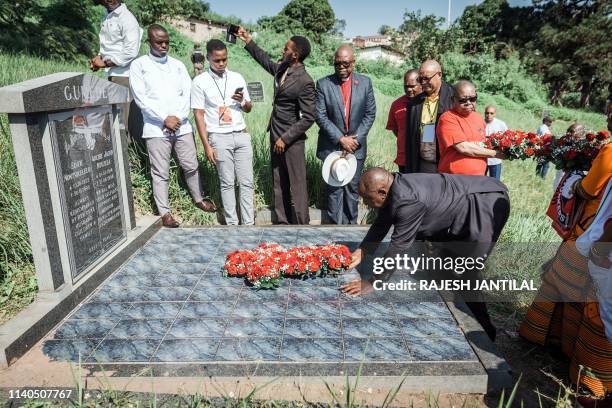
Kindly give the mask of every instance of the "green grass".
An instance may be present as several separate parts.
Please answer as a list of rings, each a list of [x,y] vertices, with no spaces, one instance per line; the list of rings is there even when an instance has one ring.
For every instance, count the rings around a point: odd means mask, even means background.
[[[33,300],[36,290],[32,257],[6,115],[0,115],[0,233],[0,322],[5,321]],[[559,242],[544,214],[552,191],[553,170],[546,181],[534,176],[535,166],[533,162],[504,162],[502,178],[509,187],[512,206],[511,216],[501,238],[502,242],[529,243]],[[230,46],[230,69],[242,73],[247,81],[260,81],[264,84],[266,103],[256,104],[251,113],[246,115],[248,129],[252,136],[254,148],[255,196],[257,208],[268,207],[272,200],[272,185],[266,129],[271,109],[272,77],[257,65],[241,46]],[[381,166],[394,171],[395,137],[385,129],[388,108],[393,100],[402,93],[401,83],[390,78],[373,77],[377,107],[377,117],[369,136],[367,166]],[[19,55],[0,54],[0,87],[58,71],[87,72],[86,63],[78,64],[64,63]],[[480,93],[479,110],[483,112],[485,104],[494,103],[498,108],[498,117],[505,121],[511,129],[535,130],[540,124],[541,107],[522,106],[504,97]],[[209,225],[217,222],[216,218],[195,208],[186,189],[182,183],[178,165],[174,162],[170,187],[170,198],[173,211],[185,225]],[[150,214],[155,212],[151,196],[149,169],[146,156],[132,149],[130,157],[135,206],[138,214]],[[320,207],[325,205],[323,183],[320,173],[321,163],[315,156],[318,127],[314,125],[308,132],[306,160],[310,205]],[[591,129],[603,129],[605,125],[604,115],[567,109],[547,107],[558,120],[553,125],[554,132],[562,132],[574,119],[584,123]],[[201,174],[206,194],[220,203],[218,181],[214,167],[206,161],[198,141],[200,152]],[[529,254],[534,249],[527,247],[521,259],[534,259],[528,264],[512,264],[504,268],[503,274],[513,274],[517,276],[538,276],[537,259]],[[306,67],[315,80],[331,73],[332,66],[323,65]],[[180,59],[190,68],[188,55],[180,55]]]

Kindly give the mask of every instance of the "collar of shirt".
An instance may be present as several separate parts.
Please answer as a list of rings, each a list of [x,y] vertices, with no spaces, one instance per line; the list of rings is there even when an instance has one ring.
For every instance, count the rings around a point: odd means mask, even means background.
[[[126,5],[122,3],[122,4],[112,11],[109,13],[107,10],[107,16],[116,15],[118,16],[122,14],[124,10],[128,9],[127,8]]]
[[[425,101],[425,103],[430,104],[436,103],[439,99],[439,94],[433,97],[431,96],[426,96]]]
[[[148,55],[151,59],[154,62],[162,64],[166,64],[168,61],[168,55],[162,56],[164,57],[155,56],[154,54],[150,53]]]
[[[213,78],[214,79],[223,79],[228,75],[228,71],[226,70],[220,75],[213,70],[209,67],[208,71],[209,73]]]

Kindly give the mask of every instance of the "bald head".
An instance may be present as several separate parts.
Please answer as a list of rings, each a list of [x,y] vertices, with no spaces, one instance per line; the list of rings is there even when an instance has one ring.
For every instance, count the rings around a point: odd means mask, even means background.
[[[485,108],[485,122],[487,123],[492,123],[496,115],[496,107],[493,105],[487,105]]]
[[[376,167],[366,170],[361,176],[359,184],[359,193],[368,207],[375,208],[379,208],[384,205],[394,179],[392,174],[383,168]]]
[[[343,44],[338,47],[338,48],[335,53],[336,57],[341,55],[343,56],[347,56],[352,59],[354,58],[354,51],[351,45],[347,44]]]
[[[425,60],[421,65],[419,69],[419,82],[423,90],[429,97],[438,95],[442,84],[442,70],[440,64],[435,60]]]
[[[431,59],[432,60],[427,60],[422,63],[420,69],[421,70],[426,70],[436,72],[441,72],[442,70],[440,65],[438,61]]]
[[[348,80],[353,71],[355,62],[353,48],[347,44],[343,44],[336,50],[334,58],[334,66],[335,72],[339,79],[344,82],[344,81]]]
[[[583,124],[579,123],[575,122],[577,123],[573,123],[567,130],[565,135],[578,139],[584,138],[586,131],[585,127]]]
[[[471,91],[476,89],[475,85],[471,82],[467,80],[461,80],[456,83],[455,83],[453,87],[455,95],[460,95],[458,94],[463,93],[467,90]]]

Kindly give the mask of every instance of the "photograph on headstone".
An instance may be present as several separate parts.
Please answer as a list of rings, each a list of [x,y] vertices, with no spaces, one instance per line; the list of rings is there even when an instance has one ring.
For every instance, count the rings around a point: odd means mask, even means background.
[[[111,106],[90,108],[80,108],[70,112],[49,115],[49,122],[56,159],[61,201],[67,215],[65,226],[73,267],[72,277],[75,280],[102,255],[126,238],[118,174],[116,148],[112,134],[113,116]]]

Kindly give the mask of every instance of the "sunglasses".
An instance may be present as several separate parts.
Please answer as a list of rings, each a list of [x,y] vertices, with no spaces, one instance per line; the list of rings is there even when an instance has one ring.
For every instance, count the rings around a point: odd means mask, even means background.
[[[336,67],[342,67],[346,68],[350,67],[351,63],[352,65],[354,61],[335,61],[333,65]]]
[[[459,104],[465,104],[468,102],[474,103],[476,102],[478,97],[476,96],[471,96],[473,97],[469,97],[458,99],[456,99]]]
[[[423,76],[419,76],[417,79],[417,81],[420,83],[425,82],[429,82],[437,75],[441,73],[439,72],[437,72],[429,77]]]

